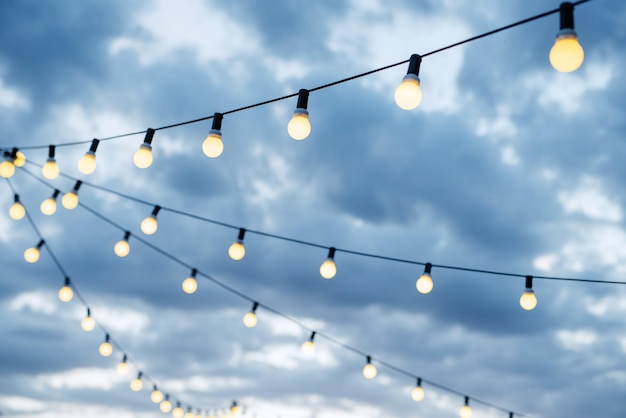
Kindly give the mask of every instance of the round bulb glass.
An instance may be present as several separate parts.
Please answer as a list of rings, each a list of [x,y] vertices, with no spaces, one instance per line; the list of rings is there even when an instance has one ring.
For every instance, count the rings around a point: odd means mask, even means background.
[[[301,140],[306,139],[309,135],[311,131],[311,127],[308,116],[308,111],[304,109],[295,109],[293,116],[289,122],[287,127],[289,135],[296,140]]]
[[[9,210],[9,214],[11,218],[15,220],[19,220],[23,218],[25,215],[25,209],[23,205],[19,202],[15,202],[10,208]]]
[[[122,376],[127,375],[129,371],[129,367],[127,363],[124,360],[117,365],[117,373]]]
[[[78,168],[80,172],[87,175],[91,174],[95,171],[96,167],[96,157],[94,152],[88,151],[78,162]]]
[[[130,387],[132,391],[137,392],[141,390],[143,386],[143,384],[142,380],[137,378],[137,379],[132,380],[130,384]]]
[[[163,396],[162,392],[156,389],[152,391],[150,397],[152,402],[155,403],[159,403],[163,400]]]
[[[49,159],[44,165],[42,168],[42,173],[44,177],[51,180],[56,178],[59,176],[60,172],[59,168],[56,162],[56,161]]]
[[[55,199],[51,198],[47,198],[41,203],[40,208],[41,212],[45,215],[49,216],[54,214],[56,212],[57,208],[57,204]]]
[[[215,158],[221,155],[224,148],[221,134],[214,132],[210,132],[204,141],[203,140],[202,149],[206,156],[211,158]]]
[[[372,379],[376,377],[377,373],[377,369],[376,368],[373,364],[369,363],[365,365],[363,369],[363,373],[364,377],[368,379]]]
[[[327,279],[331,279],[334,278],[337,272],[336,264],[335,264],[334,260],[328,259],[324,261],[320,267],[320,274],[323,278]]]
[[[420,104],[422,100],[422,93],[419,78],[414,74],[406,74],[401,83],[395,91],[394,98],[396,103],[401,109],[410,110],[417,108]]]
[[[175,418],[183,418],[184,414],[184,412],[182,408],[180,407],[176,407],[172,412],[172,416]]]
[[[192,294],[195,293],[198,287],[196,279],[192,277],[188,277],[183,281],[182,286],[183,291],[188,294]]]
[[[241,260],[245,255],[245,248],[243,243],[238,241],[236,242],[235,242],[229,247],[228,252],[229,257],[234,260]]]
[[[416,288],[420,294],[427,294],[431,292],[434,286],[431,276],[427,273],[425,273],[417,280],[416,284]]]
[[[115,254],[120,257],[125,257],[129,254],[130,250],[130,247],[128,241],[124,240],[120,240],[115,244],[114,249]]]
[[[141,229],[143,233],[147,235],[151,235],[155,233],[157,231],[158,227],[157,219],[154,215],[150,215],[150,216],[144,219],[141,223]]]
[[[186,414],[185,412],[184,418],[194,418],[194,414],[191,412],[187,412]]]
[[[459,413],[461,418],[470,418],[472,415],[472,410],[470,406],[466,405],[461,408]]]
[[[63,195],[62,200],[62,204],[64,208],[70,210],[74,209],[78,206],[79,200],[77,193],[73,191],[72,191]]]
[[[246,327],[251,328],[256,326],[258,321],[257,318],[256,314],[252,312],[248,312],[250,313],[245,314],[243,318],[243,323]]]
[[[578,40],[576,33],[572,31],[559,35],[550,51],[549,59],[551,64],[557,71],[566,73],[575,71],[581,66],[584,60],[584,51]]]
[[[108,342],[103,342],[99,347],[99,352],[102,356],[107,357],[111,355],[113,351],[113,349],[112,345]]]
[[[32,247],[27,249],[24,253],[24,260],[30,263],[34,263],[38,261],[40,257],[40,253],[39,249],[35,247]]]
[[[19,150],[16,154],[16,159],[15,157],[14,164],[15,166],[20,167],[24,166],[26,162],[26,158],[24,154],[21,152]]]
[[[315,343],[309,340],[304,342],[301,347],[302,352],[306,354],[310,354],[314,353],[315,349]]]
[[[0,163],[0,176],[4,178],[8,178],[12,177],[15,173],[15,166],[13,162],[6,160]]]
[[[94,330],[95,328],[95,323],[94,319],[90,316],[86,316],[81,322],[81,327],[84,331],[89,332]]]
[[[153,161],[152,150],[150,144],[143,143],[138,150],[134,153],[133,157],[133,161],[136,166],[143,169],[150,167]]]
[[[64,286],[59,290],[58,295],[59,299],[63,302],[68,302],[72,300],[73,296],[73,290],[68,286]]]
[[[411,397],[413,401],[419,402],[423,400],[425,396],[425,393],[422,387],[418,386],[411,391]]]
[[[538,302],[533,290],[531,289],[526,289],[520,298],[520,305],[522,309],[527,310],[527,311],[532,310],[536,307]]]
[[[168,400],[164,400],[160,403],[159,407],[162,413],[167,413],[172,410],[172,405],[170,401]]]

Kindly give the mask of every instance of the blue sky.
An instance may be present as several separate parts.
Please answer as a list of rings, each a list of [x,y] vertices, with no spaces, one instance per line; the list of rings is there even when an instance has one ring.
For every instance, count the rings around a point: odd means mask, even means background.
[[[626,290],[620,285],[534,280],[539,306],[529,313],[518,307],[525,280],[433,268],[434,291],[423,296],[414,289],[422,267],[337,253],[338,276],[324,281],[317,272],[328,251],[247,233],[245,259],[233,262],[226,254],[238,231],[161,211],[156,235],[143,236],[138,226],[153,208],[86,185],[80,187],[80,201],[133,233],[130,256],[119,259],[111,250],[123,233],[82,208],[43,216],[38,207],[53,190],[19,169],[11,181],[51,250],[89,304],[93,315],[134,360],[130,375],[121,377],[114,370],[123,353],[104,358],[97,353],[105,334],[79,329],[86,308],[76,299],[64,304],[56,296],[64,278],[45,249],[37,264],[26,264],[21,254],[40,239],[26,220],[14,221],[7,215],[14,194],[3,180],[0,217],[3,275],[0,285],[0,411],[7,417],[162,417],[149,398],[148,382],[138,395],[127,387],[139,368],[173,397],[195,407],[227,406],[236,398],[249,416],[305,418],[457,416],[464,398],[425,384],[426,398],[417,404],[408,396],[416,382],[379,364],[377,378],[369,382],[360,373],[366,359],[318,337],[313,357],[299,351],[311,333],[260,307],[257,327],[247,330],[240,321],[252,304],[201,278],[195,295],[183,294],[180,283],[191,271],[137,241],[135,235],[258,301],[368,354],[460,392],[533,417],[623,417],[626,382]],[[406,72],[405,65],[310,94],[311,136],[302,142],[290,139],[285,128],[297,101],[293,98],[223,117],[224,153],[217,159],[206,158],[200,149],[211,120],[157,132],[153,141],[154,165],[142,171],[131,162],[143,134],[99,143],[96,173],[83,176],[75,166],[90,144],[56,148],[56,159],[63,173],[146,201],[245,228],[351,250],[425,262],[536,275],[622,281],[626,270],[623,176],[626,82],[623,75],[626,7],[618,0],[597,0],[575,7],[576,29],[585,52],[585,63],[573,74],[561,74],[551,69],[547,56],[559,27],[557,14],[423,59],[420,74],[424,98],[418,110],[404,111],[395,106],[392,93]],[[559,6],[558,2],[532,1],[319,1],[190,1],[23,1],[0,2],[0,147],[24,147],[90,140],[200,118],[323,84],[409,58]],[[503,417],[509,414],[472,402],[475,417]],[[30,162],[44,164],[48,149],[24,150]],[[48,183],[66,193],[75,182],[61,177]],[[24,168],[39,174],[36,164]]]

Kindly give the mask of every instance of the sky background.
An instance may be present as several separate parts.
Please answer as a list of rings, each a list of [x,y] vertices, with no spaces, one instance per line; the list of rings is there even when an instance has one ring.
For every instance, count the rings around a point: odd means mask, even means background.
[[[90,144],[58,148],[56,158],[63,173],[146,201],[238,226],[336,247],[425,262],[526,274],[626,281],[625,174],[626,4],[617,0],[597,0],[575,7],[576,26],[586,59],[577,72],[563,75],[552,69],[547,58],[558,28],[558,14],[424,59],[420,74],[424,98],[419,109],[404,112],[395,105],[392,93],[406,71],[406,65],[310,94],[309,105],[312,133],[304,142],[291,140],[285,127],[297,102],[295,98],[223,117],[224,152],[218,159],[205,158],[200,149],[212,121],[156,132],[153,143],[154,164],[147,170],[136,169],[131,160],[144,135],[100,143],[95,174],[84,176],[75,166]],[[558,1],[286,1],[54,1],[0,1],[0,147],[58,144],[139,131],[199,118],[295,92],[403,60],[557,7]],[[539,307],[527,313],[518,306],[525,280],[433,268],[434,291],[423,296],[414,289],[422,267],[337,253],[337,277],[323,280],[318,271],[327,251],[247,233],[245,259],[235,262],[226,254],[238,231],[161,211],[157,234],[143,237],[138,226],[153,208],[83,185],[80,201],[156,246],[252,298],[378,358],[457,391],[533,417],[623,417],[626,410],[626,290],[625,286],[534,280]],[[20,170],[11,180],[44,238],[101,323],[137,366],[174,398],[202,409],[228,405],[234,399],[247,406],[248,416],[293,418],[456,417],[464,399],[425,384],[426,399],[418,404],[408,396],[416,381],[379,365],[377,378],[368,382],[360,373],[366,359],[319,337],[313,357],[299,352],[310,333],[260,307],[257,327],[247,330],[240,321],[252,304],[201,278],[197,294],[184,295],[180,283],[191,272],[131,237],[131,254],[122,260],[111,251],[123,233],[82,208],[44,216],[37,208],[53,190]],[[64,278],[45,249],[38,264],[26,264],[21,254],[40,239],[26,220],[14,221],[7,215],[14,196],[5,180],[0,187],[0,261],[0,410],[5,417],[162,417],[150,400],[148,383],[138,395],[127,387],[138,369],[121,378],[114,370],[123,353],[104,358],[97,354],[103,331],[83,332],[79,326],[86,309],[76,298],[65,305],[56,296]],[[505,417],[509,414],[472,402],[475,417]],[[47,148],[24,151],[33,163],[45,163]],[[49,183],[66,193],[75,182],[61,177]],[[24,167],[39,175],[37,165]]]

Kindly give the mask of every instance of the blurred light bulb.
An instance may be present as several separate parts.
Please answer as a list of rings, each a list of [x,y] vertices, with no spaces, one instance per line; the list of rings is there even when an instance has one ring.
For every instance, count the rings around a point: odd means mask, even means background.
[[[117,256],[121,257],[125,257],[129,254],[130,250],[130,246],[128,242],[128,240],[130,236],[130,232],[126,231],[124,238],[116,243],[114,247],[114,251]]]
[[[194,414],[190,411],[187,411],[184,416],[184,418],[194,418]]]
[[[133,161],[136,167],[144,169],[149,167],[152,165],[153,161],[152,148],[150,144],[142,143],[139,149],[134,153],[133,157]]]
[[[425,396],[425,392],[423,388],[421,386],[421,379],[418,379],[418,383],[416,387],[411,391],[411,397],[415,402],[419,402],[423,400]]]
[[[258,321],[257,318],[256,314],[254,312],[250,312],[246,314],[245,314],[243,318],[243,322],[246,327],[251,328],[256,326]]]
[[[178,404],[177,406],[172,412],[172,416],[175,418],[183,418],[184,412],[182,408]]]
[[[166,413],[170,412],[172,409],[172,405],[170,401],[166,398],[160,403],[159,407],[161,411],[161,412]]]
[[[151,235],[155,233],[156,232],[158,228],[158,224],[155,215],[151,215],[147,217],[141,222],[141,229],[143,233],[147,235]]]
[[[288,132],[291,137],[296,140],[302,140],[307,138],[310,134],[311,130],[311,126],[309,120],[309,112],[305,109],[296,109],[294,112],[292,117],[288,124]]]
[[[224,147],[221,133],[218,131],[211,130],[203,142],[202,147],[203,152],[206,156],[211,158],[215,158],[221,155],[223,151]]]
[[[152,392],[151,393],[150,398],[153,403],[161,403],[164,397],[163,396],[162,392],[158,390],[156,386],[154,386],[154,388]]]
[[[60,172],[59,168],[56,162],[53,158],[51,159],[49,158],[46,162],[42,168],[42,173],[44,177],[51,180],[56,178],[59,176]]]
[[[107,357],[111,355],[113,351],[113,348],[111,344],[107,341],[103,342],[99,347],[99,352],[101,356]]]
[[[572,72],[578,69],[582,64],[584,60],[584,51],[578,40],[576,31],[564,29],[558,34],[555,42],[550,51],[549,60],[554,69],[560,72]]]
[[[417,108],[422,100],[422,94],[419,77],[414,74],[408,74],[404,76],[402,81],[395,91],[394,98],[396,103],[401,109],[410,110]]]
[[[335,277],[337,270],[334,260],[329,259],[324,261],[322,265],[320,267],[320,273],[323,278],[327,279],[331,279]]]
[[[95,152],[89,151],[78,161],[78,168],[80,172],[87,175],[91,174],[95,171],[96,167],[96,159]]]
[[[237,415],[240,411],[240,407],[238,406],[237,402],[233,401],[233,402],[230,409],[230,414],[233,416]]]
[[[123,376],[128,374],[129,370],[129,367],[127,363],[125,357],[124,360],[118,364],[116,369],[118,374]]]
[[[419,278],[416,282],[416,289],[422,294],[427,294],[431,292],[434,286],[433,281],[431,277],[431,273],[432,263],[426,263],[425,267],[424,272]]]
[[[135,392],[136,392],[140,391],[143,387],[143,383],[140,377],[137,377],[137,378],[131,381],[130,386],[131,390]]]
[[[471,407],[467,404],[460,409],[459,413],[461,418],[470,418],[472,415],[472,411]]]
[[[301,346],[301,348],[302,352],[306,354],[310,354],[314,353],[315,349],[315,345],[313,341],[305,341]]]
[[[197,288],[198,288],[197,281],[194,277],[188,277],[183,281],[182,286],[183,291],[188,294],[192,294],[196,292]]]
[[[7,178],[8,178],[12,177],[15,173],[15,166],[13,162],[9,160],[5,160],[0,163],[0,177]]]
[[[369,363],[364,366],[363,371],[363,376],[368,379],[372,379],[376,377],[377,373],[377,369],[376,368],[373,364]]]
[[[531,289],[526,289],[520,298],[520,305],[522,309],[527,310],[527,311],[532,310],[536,307],[538,302],[533,290]]]
[[[59,299],[63,302],[68,302],[72,300],[73,296],[73,291],[69,285],[65,285],[59,290],[58,295]]]
[[[231,259],[236,260],[241,260],[245,255],[245,248],[243,243],[239,241],[232,243],[228,250],[228,253]]]
[[[25,250],[24,255],[24,259],[29,263],[34,263],[38,261],[40,257],[40,251],[37,247],[32,247]]]
[[[62,204],[64,208],[70,210],[74,209],[78,206],[79,200],[77,193],[74,191],[70,191],[72,192],[65,193],[62,198]]]
[[[89,332],[94,330],[95,328],[95,320],[91,317],[89,313],[86,317],[85,316],[81,322],[81,327],[84,331]]]
[[[16,220],[20,220],[24,217],[26,212],[24,207],[19,201],[15,201],[12,205],[9,210],[9,214],[12,219]]]
[[[40,208],[41,212],[45,215],[49,216],[53,215],[56,211],[57,209],[57,205],[56,200],[51,197],[46,199],[41,203]]]
[[[14,161],[14,165],[18,167],[21,167],[25,165],[26,161],[26,159],[25,154],[19,151],[16,152],[16,157]]]

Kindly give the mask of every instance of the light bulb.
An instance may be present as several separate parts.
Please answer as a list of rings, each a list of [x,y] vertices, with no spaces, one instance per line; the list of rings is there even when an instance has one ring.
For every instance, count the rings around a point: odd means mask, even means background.
[[[460,410],[460,417],[463,418],[470,418],[472,415],[472,410],[470,406],[468,405],[464,405]]]
[[[95,320],[89,315],[88,314],[81,322],[81,327],[84,331],[89,332],[94,330],[95,328]]]
[[[25,250],[24,255],[24,259],[29,263],[34,263],[38,261],[40,257],[40,251],[37,247],[32,247]]]
[[[189,411],[185,413],[184,418],[194,418],[194,414],[190,411]]]
[[[411,392],[411,397],[415,402],[419,402],[423,400],[425,396],[425,392],[421,386],[416,386]]]
[[[158,229],[158,225],[156,217],[153,215],[151,215],[147,217],[141,222],[141,229],[143,233],[147,235],[151,235],[155,233]]]
[[[129,371],[129,367],[126,361],[124,360],[118,364],[116,369],[118,374],[124,376],[122,375],[127,375]]]
[[[310,354],[314,353],[315,349],[315,345],[313,341],[305,341],[301,346],[301,348],[302,352],[306,354]]]
[[[143,169],[150,167],[153,162],[152,148],[150,144],[142,143],[139,149],[134,153],[133,157],[133,161],[136,166]]]
[[[11,218],[15,220],[19,220],[23,218],[24,217],[26,212],[24,206],[19,202],[14,202],[10,208],[9,210],[9,214]]]
[[[73,296],[73,291],[70,286],[66,285],[59,290],[58,295],[59,299],[63,302],[68,302],[72,300]]]
[[[331,259],[326,259],[320,267],[320,273],[323,278],[327,279],[331,279],[335,277],[337,270],[335,262]]]
[[[124,238],[116,243],[114,247],[114,251],[117,256],[121,257],[125,257],[129,254],[130,250],[130,246],[128,242],[128,237],[129,239],[130,233],[126,231]]]
[[[251,328],[256,326],[258,321],[257,318],[256,314],[254,312],[250,312],[246,314],[245,314],[243,318],[243,322],[246,327]]]
[[[87,175],[91,174],[95,171],[96,167],[96,159],[95,152],[89,151],[78,161],[78,168],[80,172]]]
[[[230,258],[237,261],[237,260],[241,260],[245,255],[245,248],[243,242],[239,241],[235,242],[230,246],[228,250],[228,254]]]
[[[533,290],[531,289],[526,289],[520,298],[520,305],[523,309],[528,311],[532,310],[536,307],[538,302]]]
[[[143,383],[142,381],[139,377],[131,381],[130,386],[131,390],[135,392],[136,392],[140,391],[143,387]]]
[[[377,373],[377,369],[376,368],[373,364],[369,363],[365,365],[363,369],[363,373],[364,377],[368,379],[372,379],[376,377]]]
[[[192,294],[196,292],[197,288],[198,288],[197,281],[194,277],[187,277],[182,283],[182,288],[184,292],[188,294]]]
[[[575,71],[581,66],[584,60],[584,51],[578,40],[576,32],[572,30],[564,29],[559,33],[553,46],[550,51],[549,59],[551,64],[557,71],[566,73]]]
[[[107,357],[111,355],[113,351],[113,348],[111,344],[107,341],[104,341],[99,347],[99,352],[102,356]]]
[[[418,76],[414,74],[408,74],[403,77],[402,83],[395,90],[394,98],[397,105],[404,110],[411,110],[417,108],[421,102],[422,98],[422,93]]]
[[[56,212],[57,208],[56,200],[51,197],[46,199],[41,203],[40,208],[41,212],[45,215],[49,216],[53,215]]]
[[[170,412],[172,408],[172,404],[167,398],[161,402],[159,406],[161,412],[166,413]]]
[[[301,140],[306,139],[309,135],[311,131],[311,126],[309,121],[308,112],[306,109],[296,109],[291,119],[288,124],[288,132],[291,137],[296,140]]]
[[[7,178],[8,178],[12,177],[15,173],[15,166],[13,162],[8,160],[6,160],[0,163],[0,177]]]
[[[221,155],[224,148],[221,134],[219,131],[211,130],[203,142],[202,147],[203,152],[206,156],[211,158],[215,158]]]
[[[60,172],[59,168],[55,160],[49,158],[42,168],[42,173],[44,177],[51,180],[56,178],[59,176]]]
[[[184,412],[182,408],[183,407],[177,406],[172,412],[172,416],[175,418],[183,418]]]
[[[70,210],[74,209],[78,206],[79,200],[77,193],[74,191],[70,191],[72,192],[65,193],[62,198],[62,204],[64,208]]]
[[[16,157],[14,161],[14,165],[18,167],[21,167],[25,165],[26,161],[26,159],[25,154],[19,151],[16,152]]]
[[[150,398],[153,403],[159,403],[163,400],[163,396],[162,392],[158,390],[156,386],[155,386],[153,391],[151,393]]]
[[[431,276],[427,273],[423,273],[417,281],[416,284],[416,288],[419,292],[423,294],[427,294],[431,292],[434,286]]]

